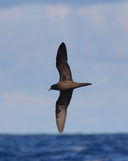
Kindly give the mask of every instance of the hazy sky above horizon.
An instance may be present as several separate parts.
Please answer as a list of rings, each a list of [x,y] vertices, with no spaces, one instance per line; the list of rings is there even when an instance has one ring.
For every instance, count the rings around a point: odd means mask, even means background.
[[[23,4],[18,4],[13,0],[11,5],[4,6],[0,8],[0,85],[0,133],[58,133],[55,120],[55,103],[60,93],[56,91],[48,91],[51,85],[58,82],[59,78],[58,72],[55,66],[56,52],[61,42],[65,42],[68,54],[68,60],[72,73],[74,81],[81,82],[89,82],[93,85],[75,90],[70,104],[68,108],[67,118],[64,133],[93,133],[128,132],[128,91],[127,87],[128,79],[128,24],[128,1],[124,1],[109,3],[101,3],[88,5],[84,4],[75,5],[75,3],[70,5],[61,3],[50,4],[37,2],[35,3],[26,0]]]

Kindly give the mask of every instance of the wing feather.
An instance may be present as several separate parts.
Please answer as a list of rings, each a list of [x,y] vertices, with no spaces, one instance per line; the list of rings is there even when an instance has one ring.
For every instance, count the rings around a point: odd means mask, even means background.
[[[73,90],[71,89],[68,90],[60,91],[60,95],[56,103],[56,121],[59,132],[62,133],[63,131],[66,119],[67,112],[67,108],[70,102],[72,95]]]
[[[58,49],[57,53],[56,62],[56,66],[59,72],[60,76],[60,81],[71,80],[72,80],[72,76],[71,72],[70,67],[68,64],[67,59],[67,52],[66,47],[64,43],[61,43]]]

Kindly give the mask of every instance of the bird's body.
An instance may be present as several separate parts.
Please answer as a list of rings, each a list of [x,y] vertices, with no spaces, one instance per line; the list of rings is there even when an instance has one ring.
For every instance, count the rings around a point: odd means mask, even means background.
[[[58,91],[62,90],[73,89],[78,88],[84,86],[90,85],[90,82],[89,84],[87,83],[79,83],[72,81],[60,81],[56,84],[54,84],[52,89],[56,90],[60,90]]]
[[[74,89],[79,87],[91,85],[91,83],[78,83],[73,81],[71,71],[69,66],[67,62],[67,54],[66,47],[64,43],[61,43],[61,44],[58,49],[56,60],[56,66],[58,70],[60,75],[60,79],[58,83],[51,86],[51,89],[55,90],[59,90],[60,91],[60,95],[56,103],[56,121],[59,132],[62,133],[64,128],[65,122],[66,120],[67,108],[70,102],[72,95]]]

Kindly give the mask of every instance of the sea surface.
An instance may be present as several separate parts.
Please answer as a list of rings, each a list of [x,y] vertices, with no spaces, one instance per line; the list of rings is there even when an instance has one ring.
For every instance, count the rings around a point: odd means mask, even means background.
[[[45,135],[41,134],[43,135],[0,135],[0,161],[128,161],[128,134],[112,134],[92,135],[80,135],[82,134],[76,135]]]

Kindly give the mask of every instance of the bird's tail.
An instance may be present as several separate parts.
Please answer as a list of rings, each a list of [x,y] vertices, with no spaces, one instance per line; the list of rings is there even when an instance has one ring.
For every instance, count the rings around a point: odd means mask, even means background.
[[[77,83],[79,84],[75,87],[77,88],[85,86],[92,85],[92,83]]]

